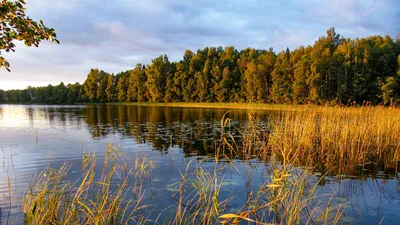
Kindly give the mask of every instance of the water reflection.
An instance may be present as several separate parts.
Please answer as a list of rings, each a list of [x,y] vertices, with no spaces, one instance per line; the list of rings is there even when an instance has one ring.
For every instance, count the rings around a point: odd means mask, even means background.
[[[240,148],[240,133],[248,123],[248,110],[233,110],[219,109],[184,108],[125,105],[101,105],[79,106],[40,106],[2,105],[0,109],[0,127],[18,130],[29,128],[40,138],[41,134],[52,128],[54,133],[68,131],[79,132],[83,141],[88,134],[91,141],[111,140],[120,142],[125,139],[136,144],[148,144],[154,150],[165,151],[172,146],[178,146],[186,157],[196,155],[201,156],[214,154],[215,144],[221,139],[221,120],[225,115],[232,119],[227,128],[232,136],[236,138]],[[354,169],[345,173],[360,178],[364,175],[376,178],[389,175],[398,175],[398,166],[370,162],[364,165],[348,167]],[[315,165],[307,165],[308,159],[299,159],[300,163],[304,161],[304,166],[313,166],[315,170],[324,174],[330,171],[335,171],[335,168],[327,168],[338,166],[319,163]],[[277,112],[257,112],[257,118],[265,124],[272,114],[277,114]],[[245,159],[244,155],[239,155],[238,159]],[[15,136],[11,133],[5,135]],[[313,161],[318,162],[318,157]]]
[[[121,135],[122,138],[131,137],[135,139],[137,143],[151,143],[152,147],[157,150],[164,151],[171,145],[177,145],[183,149],[184,153],[188,156],[194,153],[201,155],[209,154],[213,152],[212,144],[220,137],[221,124],[221,120],[227,110],[178,108],[164,107],[156,107],[128,106],[121,105],[117,106],[92,106],[87,108],[86,115],[86,122],[89,126],[92,137],[99,139],[112,135]],[[233,135],[238,132],[234,127],[239,128],[247,119],[247,112],[243,110],[231,110],[228,115],[233,119],[232,130]]]

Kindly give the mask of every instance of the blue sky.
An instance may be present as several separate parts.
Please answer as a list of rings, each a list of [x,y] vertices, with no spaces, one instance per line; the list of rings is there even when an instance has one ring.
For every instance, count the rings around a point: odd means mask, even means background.
[[[374,35],[389,35],[394,38],[400,31],[400,0],[375,0],[217,0],[79,0],[27,0],[27,15],[36,20],[43,19],[48,26],[56,29],[60,44],[43,42],[38,48],[28,48],[21,43],[17,43],[16,52],[4,54],[11,64],[11,73],[7,72],[4,68],[0,68],[0,89],[24,88],[29,85],[36,86],[84,81],[90,68],[98,68],[114,73],[132,68],[138,63],[150,63],[152,59],[166,52],[170,60],[180,60],[186,49],[196,50],[200,48],[215,46],[234,46],[239,49],[250,47],[267,49],[271,47],[277,52],[287,47],[292,49],[302,45],[313,44],[318,37],[324,35],[328,27],[335,27],[337,32],[344,36],[353,38]],[[372,9],[368,10],[373,3]]]

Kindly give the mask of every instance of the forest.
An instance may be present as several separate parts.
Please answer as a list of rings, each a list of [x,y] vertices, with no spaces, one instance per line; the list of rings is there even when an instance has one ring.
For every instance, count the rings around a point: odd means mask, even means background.
[[[186,50],[180,62],[170,62],[166,54],[152,60],[150,65],[137,64],[133,69],[115,74],[108,73],[99,69],[91,69],[84,83],[50,85],[43,87],[28,87],[23,90],[0,90],[0,103],[31,103],[54,104],[93,103],[120,102],[226,102],[249,103],[304,104],[363,104],[367,102],[371,104],[395,105],[400,102],[400,40],[399,35],[394,41],[389,35],[353,39],[341,37],[333,28],[329,28],[325,36],[319,37],[312,46],[301,46],[293,50],[287,49],[276,54],[272,48],[265,50],[247,48],[239,51],[233,47],[208,47],[196,52]]]

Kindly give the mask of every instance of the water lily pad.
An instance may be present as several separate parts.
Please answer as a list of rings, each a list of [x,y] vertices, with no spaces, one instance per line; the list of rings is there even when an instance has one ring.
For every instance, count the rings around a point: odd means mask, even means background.
[[[350,223],[354,222],[355,219],[351,217],[345,216],[347,217],[342,217],[341,220],[346,223]]]
[[[176,181],[175,183],[165,185],[167,186],[165,187],[172,187],[177,186],[178,183]]]
[[[178,188],[170,187],[165,187],[166,190],[170,192],[177,192],[180,190]]]
[[[237,181],[233,180],[232,180],[228,182],[232,185],[237,185],[239,183]]]
[[[369,210],[368,215],[373,217],[377,216],[377,212],[375,211],[370,211]]]
[[[341,203],[342,203],[346,202],[346,198],[340,197],[336,197],[336,200]]]
[[[223,186],[234,185],[238,185],[238,182],[234,180],[229,179],[224,181],[223,181],[221,185]]]
[[[350,207],[350,205],[346,204],[340,207],[343,209],[351,208]]]

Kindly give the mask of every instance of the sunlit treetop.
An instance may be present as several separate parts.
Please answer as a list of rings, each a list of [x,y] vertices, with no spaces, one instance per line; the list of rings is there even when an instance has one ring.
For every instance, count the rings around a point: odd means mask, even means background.
[[[24,6],[26,3],[22,0],[13,1],[5,0],[0,0],[0,67],[4,67],[9,71],[10,65],[8,61],[2,56],[2,51],[11,52],[9,51],[15,52],[15,47],[14,40],[22,41],[29,47],[33,46],[38,47],[40,42],[43,40],[47,40],[58,43],[60,42],[57,39],[55,30],[53,28],[49,28],[45,26],[41,19],[39,23],[34,21],[25,15],[25,10]]]

